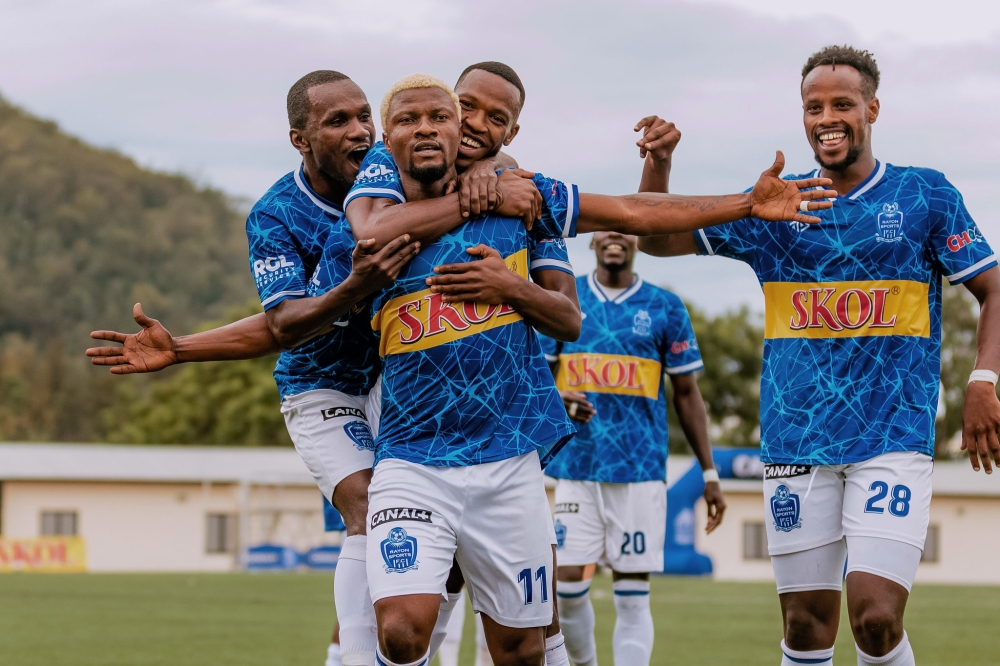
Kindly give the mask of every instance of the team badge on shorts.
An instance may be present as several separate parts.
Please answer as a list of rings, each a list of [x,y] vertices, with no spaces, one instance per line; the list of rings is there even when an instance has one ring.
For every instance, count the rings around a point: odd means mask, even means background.
[[[370,428],[365,421],[352,421],[344,424],[344,431],[354,443],[358,450],[362,450],[375,451],[375,445]]]
[[[801,527],[799,495],[790,493],[786,485],[779,485],[770,501],[775,529],[781,532],[790,532],[794,529]]]
[[[554,523],[557,550],[564,547],[567,532],[567,528],[560,520],[556,519]]]
[[[417,555],[417,539],[408,535],[402,527],[394,527],[389,532],[386,539],[381,542],[381,551],[386,567],[386,573],[401,573],[418,568]]]

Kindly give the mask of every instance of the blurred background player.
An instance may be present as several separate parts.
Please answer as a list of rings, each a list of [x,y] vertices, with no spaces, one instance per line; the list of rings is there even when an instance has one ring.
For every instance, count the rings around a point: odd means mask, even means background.
[[[968,449],[974,470],[1000,460],[1000,406],[994,389],[1000,364],[1000,271],[992,251],[966,209],[961,194],[936,170],[884,164],[873,157],[871,130],[879,115],[879,70],[870,52],[832,45],[810,56],[802,71],[801,92],[806,136],[820,166],[813,174],[830,178],[840,195],[817,226],[765,224],[753,217],[698,232],[639,240],[641,250],[664,256],[693,253],[727,256],[749,263],[757,274],[765,296],[765,341],[761,389],[761,458],[765,463],[765,513],[772,519],[767,537],[784,619],[783,664],[832,664],[846,560],[847,604],[859,665],[909,666],[916,662],[902,620],[927,533],[940,372],[942,281],[964,285],[979,300],[978,353],[964,408],[963,447]]]

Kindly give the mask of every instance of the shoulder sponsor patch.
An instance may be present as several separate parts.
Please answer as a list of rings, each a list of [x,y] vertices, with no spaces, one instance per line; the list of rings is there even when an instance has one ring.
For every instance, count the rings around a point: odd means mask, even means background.
[[[432,523],[432,512],[424,509],[409,507],[383,509],[377,512],[371,517],[371,528],[374,529],[375,527],[384,523],[402,521],[412,521],[417,522]]]
[[[571,513],[575,514],[579,512],[579,503],[556,503],[554,512],[555,514],[566,513]]]
[[[801,476],[810,474],[812,469],[812,465],[775,464],[766,464],[764,478],[768,479],[781,478],[787,478]]]
[[[348,407],[337,407],[320,410],[324,421],[341,417],[353,417],[367,420],[365,413],[360,409]]]

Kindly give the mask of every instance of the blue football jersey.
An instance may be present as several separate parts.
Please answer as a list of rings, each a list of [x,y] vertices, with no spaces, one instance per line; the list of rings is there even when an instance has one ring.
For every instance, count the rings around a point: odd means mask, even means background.
[[[511,270],[527,278],[532,259],[545,262],[566,252],[561,241],[565,225],[547,216],[528,233],[519,220],[488,214],[469,220],[425,248],[405,267],[393,286],[374,296],[372,328],[380,334],[380,352],[383,358],[382,411],[376,445],[376,462],[391,457],[426,465],[463,466],[502,460],[538,450],[544,461],[574,433],[546,364],[535,331],[510,307],[472,303],[443,304],[440,295],[431,293],[425,282],[437,265],[473,260],[464,250],[482,243],[498,250]],[[373,147],[361,168],[361,174],[379,174],[358,179],[347,201],[357,196],[387,196],[378,190],[395,188],[397,200],[405,200],[391,158],[374,169],[373,161],[379,154]],[[572,272],[567,260],[565,267],[539,265],[538,270],[553,268]]]
[[[331,232],[346,225],[341,207],[319,196],[308,184],[301,168],[276,182],[251,210],[246,223],[251,268],[263,307],[267,310],[288,299],[308,296],[310,278],[327,281],[313,287],[314,295],[333,287],[326,275],[315,274]],[[364,344],[356,337],[337,329],[298,348],[282,352],[275,367],[274,376],[282,398],[314,389],[331,389],[355,395],[367,393],[378,373],[377,368],[355,366],[374,344],[370,337]],[[342,236],[338,236],[331,252],[346,252],[347,272],[350,273],[350,255],[353,242],[346,249]]]
[[[581,336],[576,342],[561,342],[542,336],[542,345],[548,361],[558,364],[556,380],[558,389],[585,392],[597,412],[587,424],[576,423],[578,434],[555,457],[545,471],[549,475],[558,478],[616,483],[665,481],[668,446],[667,407],[662,379],[664,374],[673,375],[688,374],[704,367],[687,310],[681,299],[671,292],[644,282],[637,275],[631,287],[614,297],[609,296],[592,274],[576,280],[583,318]]]
[[[836,199],[832,209],[814,212],[823,220],[820,224],[776,223],[747,219],[694,232],[701,254],[728,256],[748,263],[756,273],[765,295],[765,337],[761,389],[761,460],[774,463],[841,464],[862,461],[890,451],[918,451],[932,456],[940,376],[942,277],[957,285],[998,264],[995,256],[966,209],[960,193],[937,171],[878,163],[872,174],[853,191]],[[786,178],[794,179],[818,176],[818,172]]]

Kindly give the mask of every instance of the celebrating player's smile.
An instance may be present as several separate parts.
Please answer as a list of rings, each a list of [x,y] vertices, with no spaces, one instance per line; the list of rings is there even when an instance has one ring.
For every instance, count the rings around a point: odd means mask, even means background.
[[[335,582],[343,665],[427,666],[465,583],[484,625],[494,664],[568,665],[556,611],[554,546],[558,545],[564,631],[574,664],[596,665],[588,579],[599,560],[613,567],[619,623],[613,648],[618,666],[649,663],[652,645],[648,573],[662,568],[666,494],[666,372],[683,428],[705,472],[710,531],[726,510],[712,463],[705,410],[695,378],[702,361],[685,307],[676,296],[642,281],[631,270],[636,247],[656,255],[721,254],[751,263],[763,287],[767,306],[760,426],[770,547],[784,618],[783,664],[831,664],[846,554],[848,604],[861,664],[914,664],[901,619],[927,527],[940,341],[941,276],[969,287],[983,305],[979,360],[966,407],[966,445],[976,469],[1000,462],[1000,406],[992,389],[1000,363],[1000,269],[956,191],[938,172],[882,164],[872,155],[870,130],[878,115],[878,69],[868,53],[835,47],[813,55],[802,74],[805,131],[821,169],[782,180],[782,156],[743,194],[691,197],[667,193],[671,154],[680,137],[673,125],[651,115],[636,125],[645,166],[639,193],[616,197],[580,192],[577,186],[519,168],[501,150],[515,139],[526,92],[516,72],[499,62],[476,63],[462,72],[454,91],[437,78],[415,74],[396,83],[381,103],[384,142],[376,142],[371,106],[358,86],[338,71],[315,71],[296,82],[287,98],[291,141],[303,162],[258,201],[247,220],[250,266],[265,313],[204,333],[176,338],[135,306],[138,335],[99,331],[91,336],[124,345],[87,350],[93,361],[117,374],[155,371],[179,362],[253,358],[282,351],[274,373],[289,434],[324,496],[342,513],[347,530]],[[593,231],[598,271],[575,280],[563,238]],[[557,523],[549,512],[541,471],[550,462],[557,485]],[[554,363],[555,381],[542,352],[544,342]]]

